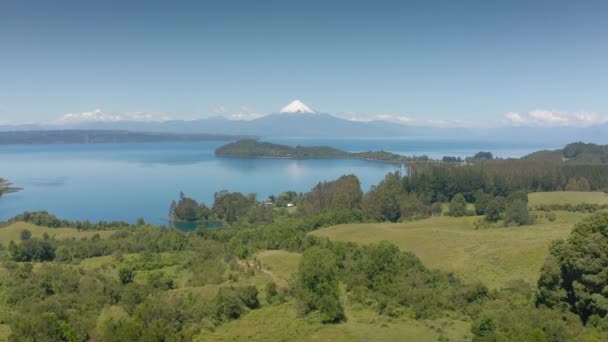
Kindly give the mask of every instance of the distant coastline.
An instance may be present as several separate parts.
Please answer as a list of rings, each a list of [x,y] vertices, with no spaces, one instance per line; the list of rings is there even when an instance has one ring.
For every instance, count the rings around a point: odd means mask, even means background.
[[[250,136],[246,136],[215,134],[187,134],[152,132],[137,132],[117,130],[41,130],[37,131],[18,131],[0,132],[0,145],[33,145],[56,144],[91,144],[114,143],[138,143],[161,142],[185,142],[208,141],[232,141],[245,138],[251,138]]]

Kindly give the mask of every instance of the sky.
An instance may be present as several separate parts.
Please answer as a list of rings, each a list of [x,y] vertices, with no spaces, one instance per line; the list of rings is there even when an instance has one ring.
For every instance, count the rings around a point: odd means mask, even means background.
[[[608,122],[608,1],[404,1],[228,1],[52,1],[4,0],[0,2],[0,123],[47,122],[60,119],[102,116],[140,120],[191,119],[220,115],[236,118],[249,118],[274,112],[297,98],[316,110],[358,120],[381,118],[398,122],[430,122],[488,125],[588,126]]]

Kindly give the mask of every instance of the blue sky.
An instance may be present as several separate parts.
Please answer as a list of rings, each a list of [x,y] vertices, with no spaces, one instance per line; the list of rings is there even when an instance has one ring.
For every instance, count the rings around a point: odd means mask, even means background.
[[[94,112],[118,116],[148,113],[153,117],[193,119],[221,114],[247,116],[274,112],[297,97],[317,110],[360,119],[390,117],[397,121],[427,122],[500,123],[535,125],[588,125],[604,122],[608,111],[608,1],[191,1],[140,1],[57,1],[3,1],[0,5],[0,122],[52,121],[68,113]]]

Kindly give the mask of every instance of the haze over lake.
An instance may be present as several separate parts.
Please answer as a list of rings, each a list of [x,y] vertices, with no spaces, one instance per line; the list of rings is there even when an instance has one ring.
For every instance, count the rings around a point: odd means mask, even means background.
[[[288,190],[306,192],[319,181],[332,180],[344,174],[355,174],[360,178],[364,192],[380,181],[386,173],[400,169],[399,165],[356,160],[229,159],[214,157],[213,150],[226,142],[191,142],[183,143],[108,144],[72,145],[26,145],[0,147],[2,161],[2,176],[25,190],[0,197],[0,220],[6,220],[23,211],[47,210],[63,218],[75,220],[124,220],[132,222],[141,216],[151,223],[166,224],[170,201],[177,198],[181,190],[188,195],[211,206],[214,192],[224,189],[246,193],[257,193],[259,199]],[[297,139],[280,138],[267,141],[295,146],[327,145],[352,152],[372,150],[383,150],[405,155],[427,155],[433,158],[440,158],[445,155],[465,157],[482,150],[492,152],[499,157],[519,157],[539,149],[559,147],[508,143],[490,143],[479,141],[433,141],[393,139]]]

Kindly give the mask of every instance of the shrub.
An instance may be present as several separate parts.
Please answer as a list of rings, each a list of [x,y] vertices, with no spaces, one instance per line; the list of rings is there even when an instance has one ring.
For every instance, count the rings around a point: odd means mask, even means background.
[[[452,216],[457,217],[461,217],[467,215],[466,201],[463,195],[461,194],[457,194],[452,200],[450,203],[449,210],[449,215]]]
[[[338,278],[338,270],[335,258],[329,250],[317,246],[309,248],[305,251],[300,262],[298,272],[296,278],[296,301],[297,309],[300,315],[305,315],[318,310],[321,315],[323,322],[338,322],[345,319],[344,312],[340,299],[340,295]]]
[[[527,207],[527,203],[520,199],[517,199],[507,204],[505,215],[505,225],[527,225],[532,223],[533,221],[530,215]]]

